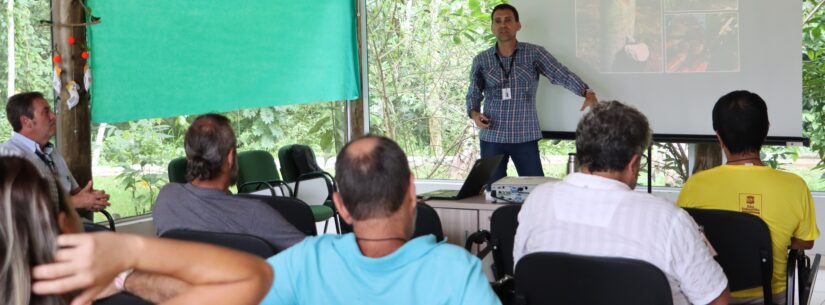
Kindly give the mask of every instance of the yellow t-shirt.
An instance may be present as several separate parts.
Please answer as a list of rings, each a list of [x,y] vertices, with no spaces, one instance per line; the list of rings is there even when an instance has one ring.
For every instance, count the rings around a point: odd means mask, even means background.
[[[776,294],[786,290],[787,250],[791,242],[791,237],[803,240],[814,240],[820,235],[815,220],[815,212],[812,196],[805,182],[797,175],[763,166],[735,165],[723,165],[712,169],[700,172],[689,178],[679,195],[678,205],[687,208],[713,209],[743,212],[758,216],[768,225],[772,238],[774,269],[773,267],[772,293]],[[762,297],[762,291],[760,287],[730,293],[735,298]]]

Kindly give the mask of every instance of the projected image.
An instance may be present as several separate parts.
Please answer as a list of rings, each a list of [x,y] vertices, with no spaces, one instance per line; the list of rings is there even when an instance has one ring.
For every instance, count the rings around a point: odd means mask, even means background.
[[[673,14],[665,15],[665,28],[666,72],[673,73],[739,71],[739,26],[738,13],[697,13],[695,14]]]
[[[664,55],[662,37],[662,0],[576,0],[576,51],[577,57],[589,63],[602,72],[663,72]]]
[[[733,10],[738,10],[738,0],[665,0],[665,11],[671,12],[676,11],[710,11]]]

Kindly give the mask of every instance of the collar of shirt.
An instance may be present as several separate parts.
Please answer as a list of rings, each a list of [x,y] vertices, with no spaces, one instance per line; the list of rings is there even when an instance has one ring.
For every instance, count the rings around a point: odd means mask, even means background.
[[[334,246],[341,257],[350,265],[354,265],[369,272],[386,272],[404,267],[410,263],[423,257],[441,243],[436,243],[434,235],[425,235],[410,240],[390,254],[379,258],[372,258],[363,255],[357,243],[354,232],[344,235],[334,242]]]
[[[497,53],[497,41],[492,47],[487,50],[489,56],[495,57]],[[514,54],[520,54],[522,50],[522,43],[517,41],[516,46],[514,50]],[[510,58],[513,56],[509,57],[503,57],[503,56],[500,58]],[[520,52],[515,52],[515,51],[519,51]]]
[[[580,173],[572,173],[565,178],[563,182],[579,187],[600,190],[623,190],[628,191],[630,190],[629,186],[622,182],[617,180],[590,174]]]
[[[45,148],[41,149],[39,145],[34,141],[21,134],[12,131],[12,135],[10,140],[23,145],[29,152],[34,153],[40,151],[46,155],[51,156],[52,152],[53,152],[54,148],[53,144],[49,142],[45,145]]]

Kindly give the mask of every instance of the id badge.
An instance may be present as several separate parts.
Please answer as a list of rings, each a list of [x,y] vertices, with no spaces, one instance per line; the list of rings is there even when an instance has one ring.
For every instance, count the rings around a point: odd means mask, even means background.
[[[511,89],[509,88],[504,88],[503,87],[501,97],[502,95],[502,101],[509,100],[511,99]]]

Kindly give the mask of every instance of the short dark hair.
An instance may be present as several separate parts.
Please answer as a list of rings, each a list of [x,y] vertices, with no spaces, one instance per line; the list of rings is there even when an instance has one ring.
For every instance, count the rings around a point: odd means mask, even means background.
[[[190,181],[197,179],[208,180],[217,177],[220,173],[221,167],[230,151],[236,148],[236,138],[229,119],[222,115],[211,113],[198,116],[188,129],[186,133],[184,142],[187,161],[187,179]]]
[[[759,95],[745,90],[731,92],[719,98],[713,109],[712,116],[713,128],[719,135],[723,143],[732,154],[737,154],[751,152],[759,152],[769,130],[769,122],[766,102]]]
[[[411,174],[408,163],[407,157],[398,144],[386,137],[368,135],[351,142],[344,146],[338,155],[336,161],[336,173],[335,177],[344,205],[355,220],[363,220],[392,215],[400,208],[408,191]],[[375,141],[375,145],[365,152],[360,151],[354,152],[350,147],[355,143],[369,140]]]
[[[33,119],[34,116],[32,106],[35,99],[45,99],[42,93],[38,92],[25,92],[23,93],[16,94],[8,98],[6,108],[6,115],[9,122],[15,132],[19,132],[22,128],[22,124],[20,120],[23,116]]]
[[[496,11],[501,10],[508,10],[512,11],[516,22],[519,22],[519,14],[516,8],[513,6],[509,4],[504,3],[502,4],[496,5],[493,9],[491,13],[491,21],[494,20],[494,15]]]
[[[576,144],[577,156],[581,166],[586,167],[590,172],[620,171],[624,169],[634,155],[641,155],[651,143],[651,132],[647,118],[635,108],[616,101],[600,102],[579,121],[576,132]]]

